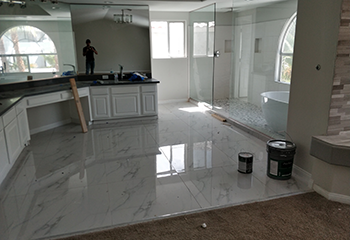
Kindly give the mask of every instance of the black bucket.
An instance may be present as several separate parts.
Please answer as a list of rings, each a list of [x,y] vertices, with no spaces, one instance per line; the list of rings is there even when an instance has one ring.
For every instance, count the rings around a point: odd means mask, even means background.
[[[293,165],[293,161],[296,150],[296,145],[290,141],[282,140],[271,140],[267,142],[268,162],[267,171],[267,175],[271,178],[279,180],[286,180],[291,178]]]
[[[253,155],[250,153],[246,152],[242,152],[238,154],[238,171],[241,173],[246,173],[244,174],[252,173],[253,167]]]

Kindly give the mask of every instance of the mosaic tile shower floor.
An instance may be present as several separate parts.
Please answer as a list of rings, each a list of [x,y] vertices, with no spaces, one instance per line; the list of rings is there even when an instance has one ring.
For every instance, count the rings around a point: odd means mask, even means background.
[[[235,99],[230,99],[226,98],[224,99],[215,99],[213,104],[214,108],[214,111],[226,117],[231,118],[248,126],[272,138],[279,139],[285,139],[284,133],[277,133],[270,128],[267,124],[262,112],[261,107],[259,107],[243,100]]]

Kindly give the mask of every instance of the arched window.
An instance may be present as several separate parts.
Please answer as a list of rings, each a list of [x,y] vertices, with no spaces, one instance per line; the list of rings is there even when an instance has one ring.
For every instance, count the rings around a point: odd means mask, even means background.
[[[292,67],[293,57],[294,43],[296,23],[296,12],[290,19],[285,26],[281,34],[277,57],[276,60],[276,78],[275,76],[276,81],[283,83],[290,84],[291,80]]]
[[[0,70],[4,73],[29,73],[52,72],[59,72],[59,67],[57,53],[55,45],[48,35],[39,29],[35,27],[25,25],[21,25],[12,28],[6,31],[0,38]]]

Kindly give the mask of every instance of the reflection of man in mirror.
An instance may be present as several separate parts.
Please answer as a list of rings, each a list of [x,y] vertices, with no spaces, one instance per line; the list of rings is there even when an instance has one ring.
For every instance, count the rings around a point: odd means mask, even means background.
[[[86,56],[86,74],[89,74],[90,69],[91,70],[91,74],[94,74],[95,61],[94,60],[94,53],[97,54],[99,54],[93,46],[90,46],[91,42],[89,38],[88,40],[87,38],[86,43],[87,46],[83,48],[83,56]]]

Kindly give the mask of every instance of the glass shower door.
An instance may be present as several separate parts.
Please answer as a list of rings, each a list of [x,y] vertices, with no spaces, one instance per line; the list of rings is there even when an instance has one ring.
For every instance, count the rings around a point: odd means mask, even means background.
[[[215,11],[216,5],[213,4],[206,7],[190,12],[190,84],[190,98],[197,101],[206,103],[212,106],[213,96],[214,63],[215,29]]]

